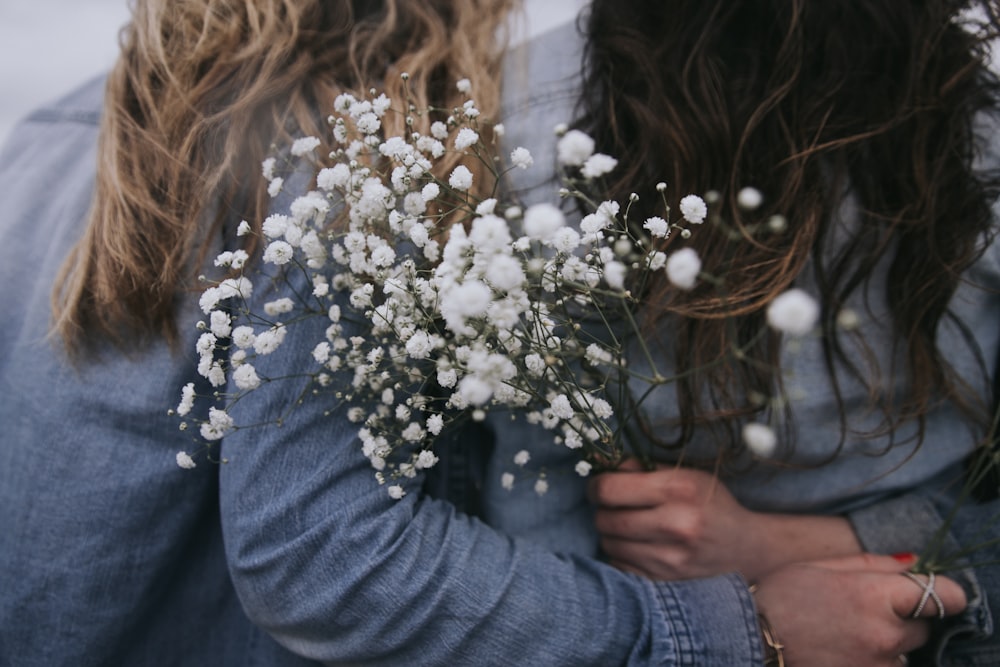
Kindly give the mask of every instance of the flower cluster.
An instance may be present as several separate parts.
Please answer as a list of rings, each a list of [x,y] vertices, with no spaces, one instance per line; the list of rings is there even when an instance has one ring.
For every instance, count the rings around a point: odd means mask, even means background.
[[[199,373],[218,389],[206,419],[196,420],[201,438],[212,443],[237,428],[228,407],[263,383],[254,361],[279,349],[293,325],[306,317],[325,317],[325,334],[312,347],[311,393],[341,400],[347,418],[358,424],[362,451],[394,499],[406,494],[403,481],[438,462],[432,442],[452,421],[483,418],[489,410],[511,409],[552,432],[554,443],[580,452],[576,473],[589,474],[592,459],[615,460],[623,454],[608,383],[623,386],[628,370],[619,329],[634,325],[635,302],[629,287],[660,270],[677,289],[692,289],[702,269],[696,252],[684,247],[668,255],[656,248],[673,232],[687,236],[707,218],[708,206],[700,196],[688,195],[679,201],[680,221],[672,221],[664,198],[663,214],[635,224],[628,219],[630,202],[593,201],[573,184],[594,184],[617,166],[615,158],[595,152],[594,140],[578,130],[560,129],[556,158],[568,176],[560,200],[585,210],[577,224],[570,224],[565,208],[548,203],[525,207],[493,197],[478,199],[472,192],[501,192],[507,171],[532,168],[535,159],[526,147],[515,147],[504,161],[493,158],[494,138],[503,135],[503,125],[486,126],[472,99],[424,132],[384,136],[385,114],[400,113],[383,94],[366,100],[343,93],[330,118],[333,148],[326,159],[315,158],[322,141],[314,137],[297,138],[282,159],[269,158],[262,167],[273,197],[282,191],[289,173],[307,163],[315,174],[315,189],[295,198],[286,212],[273,214],[255,232],[249,223],[240,224],[239,235],[259,234],[260,262],[274,270],[253,273],[247,251],[224,251],[215,263],[231,273],[203,291]],[[801,294],[788,294],[771,309],[771,324],[797,334],[807,331],[816,319],[815,304]],[[265,303],[262,313],[249,312],[245,304],[261,280],[281,282],[293,272],[304,272],[312,289],[311,295],[275,288],[280,297]],[[177,414],[188,417],[197,398],[193,383],[184,388]],[[468,161],[436,176],[437,160],[458,154]],[[473,188],[475,161],[496,181],[487,187]],[[176,462],[185,469],[196,465],[189,453],[180,452]],[[754,442],[768,439],[757,431]]]

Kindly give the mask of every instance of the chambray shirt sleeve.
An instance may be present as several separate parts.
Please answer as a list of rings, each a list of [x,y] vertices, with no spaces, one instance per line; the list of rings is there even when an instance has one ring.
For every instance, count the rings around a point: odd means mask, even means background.
[[[293,652],[328,664],[375,665],[685,665],[732,667],[759,665],[762,652],[753,604],[743,581],[736,575],[679,583],[654,583],[587,558],[552,553],[528,541],[511,538],[456,510],[451,504],[421,495],[417,478],[401,501],[392,500],[376,480],[357,439],[357,427],[320,400],[305,400],[287,413],[302,387],[292,383],[267,383],[231,408],[237,423],[267,422],[283,416],[283,425],[238,430],[222,440],[220,472],[221,516],[231,576],[248,616]],[[262,378],[309,372],[310,351],[327,325],[319,317],[290,326],[285,342],[275,353],[254,362]],[[255,296],[249,308],[258,313],[270,295]]]

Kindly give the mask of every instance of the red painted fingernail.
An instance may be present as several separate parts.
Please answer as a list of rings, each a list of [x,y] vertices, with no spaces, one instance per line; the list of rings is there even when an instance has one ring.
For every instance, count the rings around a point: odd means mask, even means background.
[[[891,554],[891,557],[901,563],[906,564],[914,562],[917,558],[916,554],[909,552],[901,552],[897,553]]]

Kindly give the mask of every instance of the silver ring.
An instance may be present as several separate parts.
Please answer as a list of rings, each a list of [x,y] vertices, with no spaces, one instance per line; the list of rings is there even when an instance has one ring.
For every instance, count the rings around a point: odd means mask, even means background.
[[[936,615],[938,619],[945,619],[945,609],[941,599],[934,588],[936,578],[934,572],[928,573],[928,579],[926,583],[913,573],[908,571],[905,571],[900,573],[922,588],[923,593],[919,601],[910,615],[911,618],[916,619],[920,618],[928,600],[933,600],[937,607]]]

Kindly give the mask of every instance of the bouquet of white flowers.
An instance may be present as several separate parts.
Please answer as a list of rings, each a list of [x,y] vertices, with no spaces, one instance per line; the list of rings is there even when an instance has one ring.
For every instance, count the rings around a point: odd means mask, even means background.
[[[296,198],[286,213],[270,215],[260,227],[261,262],[279,267],[267,280],[280,280],[290,272],[307,273],[313,293],[275,299],[261,313],[248,311],[244,301],[254,289],[246,251],[224,251],[215,262],[232,273],[206,289],[200,301],[206,316],[198,346],[201,373],[217,388],[231,382],[239,394],[214,393],[208,419],[197,424],[199,435],[209,444],[238,427],[227,411],[243,394],[277,378],[259,378],[254,360],[279,348],[289,328],[304,317],[327,317],[328,328],[312,350],[315,369],[306,400],[329,400],[358,425],[362,450],[393,498],[405,493],[397,480],[434,465],[433,438],[456,419],[482,419],[489,410],[510,409],[552,431],[554,444],[580,451],[576,472],[586,476],[594,463],[618,462],[629,446],[616,424],[621,392],[636,380],[624,355],[630,341],[642,342],[635,318],[636,298],[655,272],[665,271],[676,289],[691,289],[702,276],[698,254],[686,247],[667,255],[656,247],[669,234],[688,235],[711,214],[704,198],[691,194],[679,200],[680,220],[672,220],[662,183],[662,214],[636,223],[628,218],[631,203],[593,200],[599,179],[617,166],[613,157],[594,152],[594,141],[581,131],[561,129],[556,156],[565,176],[557,200],[581,212],[578,225],[567,224],[566,208],[548,202],[526,208],[501,200],[507,171],[532,168],[533,158],[527,147],[515,147],[505,160],[497,159],[473,99],[422,134],[383,136],[384,114],[416,112],[373,92],[368,100],[341,94],[329,119],[335,150],[317,160],[318,137],[297,138],[281,159],[271,157],[262,165],[273,197],[281,191],[288,169],[310,168],[315,174],[315,189]],[[771,324],[799,335],[811,329],[818,313],[814,301],[795,290],[773,303]],[[473,196],[473,172],[461,163],[442,179],[433,176],[434,161],[454,150],[484,165],[495,182],[474,190],[497,195],[482,199]],[[196,397],[193,382],[186,387],[176,413],[186,418]],[[747,437],[763,449],[774,436],[760,424]],[[177,453],[182,468],[195,465],[189,452]],[[653,385],[671,381],[658,374],[638,380]],[[741,195],[751,207],[760,196],[749,189]],[[489,125],[489,136],[503,137],[503,125]],[[256,234],[245,221],[238,234]]]

